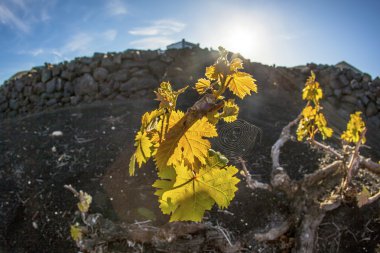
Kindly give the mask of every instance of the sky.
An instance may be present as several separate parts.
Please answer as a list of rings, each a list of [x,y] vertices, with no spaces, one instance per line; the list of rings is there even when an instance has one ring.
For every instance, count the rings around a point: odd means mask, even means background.
[[[158,1],[136,0],[0,0],[0,84],[19,71],[25,70],[48,63],[57,63],[80,56],[90,56],[95,52],[116,52],[128,49],[165,49],[168,44],[179,41],[183,38],[194,43],[199,43],[202,48],[217,48],[222,46],[231,51],[240,53],[252,61],[271,65],[292,67],[312,62],[332,65],[344,60],[373,77],[380,76],[380,1],[322,0],[315,1],[303,0],[175,0],[162,0]]]

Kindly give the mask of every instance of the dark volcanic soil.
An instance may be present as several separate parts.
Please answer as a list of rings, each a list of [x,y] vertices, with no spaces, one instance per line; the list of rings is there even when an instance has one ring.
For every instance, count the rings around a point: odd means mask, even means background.
[[[100,103],[59,110],[1,122],[0,139],[0,252],[78,252],[69,234],[69,227],[76,217],[76,200],[71,193],[62,187],[66,184],[72,184],[75,188],[84,190],[93,196],[91,212],[98,212],[113,220],[131,223],[150,219],[158,226],[166,223],[169,218],[161,215],[151,185],[155,179],[153,163],[149,163],[133,177],[128,177],[128,163],[133,150],[133,140],[135,132],[139,126],[142,113],[156,106],[156,102],[146,99],[131,100],[121,103]],[[258,244],[249,236],[250,232],[265,231],[284,220],[288,212],[285,196],[247,189],[242,180],[235,200],[226,211],[213,210],[206,215],[205,219],[229,229],[234,240],[241,240],[246,252],[281,252],[281,245]],[[263,132],[262,141],[256,144],[252,151],[244,155],[253,176],[267,182],[271,168],[270,148],[278,137],[283,126],[297,115],[303,104],[297,96],[274,87],[264,87],[260,95],[255,95],[240,104],[240,118],[261,128]],[[380,241],[379,200],[370,206],[360,209],[353,205],[347,204],[327,215],[319,230],[318,249],[322,252],[374,252],[376,246]],[[298,179],[318,168],[318,164],[323,156],[318,151],[308,150],[305,144],[290,142],[284,148],[281,160],[291,177]],[[375,136],[367,143],[373,148],[365,152],[376,160],[380,159],[379,134],[371,128],[366,136]],[[327,109],[328,119],[335,119],[334,129],[342,129],[341,123],[342,117]],[[54,131],[61,131],[63,136],[52,136]],[[191,105],[191,98],[181,102],[186,105]],[[287,234],[289,242],[294,235],[292,231]]]

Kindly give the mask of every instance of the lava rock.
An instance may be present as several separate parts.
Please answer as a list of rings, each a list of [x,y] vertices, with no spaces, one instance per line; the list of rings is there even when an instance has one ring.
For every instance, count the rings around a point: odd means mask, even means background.
[[[369,117],[373,116],[377,114],[378,110],[376,106],[373,102],[370,102],[367,107],[366,112],[366,116]]]
[[[52,77],[52,73],[50,69],[44,68],[42,71],[41,76],[41,80],[44,84],[45,83],[51,79]]]
[[[102,67],[99,67],[94,70],[93,76],[96,81],[101,82],[105,80],[106,80],[107,76],[108,76],[109,72],[108,70]]]
[[[56,83],[57,79],[55,78],[51,80],[46,83],[46,93],[50,94],[54,92],[56,88]]]
[[[98,92],[98,85],[94,79],[90,74],[87,73],[82,76],[83,77],[77,78],[74,82],[74,91],[76,96],[88,95],[93,96]]]
[[[345,102],[350,103],[354,105],[358,104],[357,103],[357,99],[356,97],[347,95],[348,96],[343,96],[341,99],[342,102]]]
[[[19,108],[19,104],[18,100],[14,99],[10,99],[9,102],[9,107],[13,110],[17,110]]]

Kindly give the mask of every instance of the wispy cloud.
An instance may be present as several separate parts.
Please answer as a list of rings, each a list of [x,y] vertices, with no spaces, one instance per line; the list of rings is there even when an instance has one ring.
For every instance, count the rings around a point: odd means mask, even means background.
[[[114,41],[118,33],[116,30],[112,29],[108,30],[103,33],[104,38],[108,41]]]
[[[148,38],[138,39],[140,40],[131,41],[129,44],[134,47],[141,49],[153,49],[162,48],[174,42],[174,40],[164,37],[146,37]]]
[[[86,33],[78,33],[71,37],[65,45],[63,49],[64,52],[80,52],[84,53],[88,51],[90,46],[94,39],[93,36],[90,35]]]
[[[143,27],[138,27],[131,30],[128,32],[132,35],[149,36],[162,35],[164,36],[169,35],[180,32],[184,29],[186,25],[185,24],[175,20],[157,20],[151,23],[151,25]]]
[[[114,16],[124,15],[128,13],[127,7],[125,5],[121,0],[108,0],[107,3],[106,8],[109,15]]]
[[[37,49],[25,50],[19,51],[18,54],[25,55],[37,56],[41,55],[45,53],[45,50],[41,48],[35,48]]]
[[[0,4],[0,22],[5,25],[9,25],[12,27],[14,27],[19,30],[25,33],[28,33],[30,30],[30,28],[28,24],[26,23],[21,19],[13,12],[6,6],[2,4]]]

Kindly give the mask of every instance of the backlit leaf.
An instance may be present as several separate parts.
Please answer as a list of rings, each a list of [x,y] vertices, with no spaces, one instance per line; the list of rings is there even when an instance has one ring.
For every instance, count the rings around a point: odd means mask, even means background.
[[[365,124],[361,117],[361,112],[356,112],[355,114],[351,114],[349,122],[348,122],[346,131],[343,132],[341,136],[342,139],[350,143],[357,143],[359,140],[361,135],[365,128]],[[365,136],[362,140],[363,145],[366,141]]]
[[[246,95],[250,95],[252,91],[257,93],[257,86],[255,82],[256,80],[252,78],[250,74],[242,72],[237,72],[230,75],[229,75],[227,79],[228,87],[231,91],[231,92],[239,97],[239,98],[243,99]]]
[[[83,234],[82,233],[81,227],[80,229],[79,224],[74,224],[76,225],[71,225],[70,228],[70,233],[71,237],[74,241],[79,242],[82,238]]]
[[[77,205],[79,210],[83,213],[87,213],[91,204],[92,200],[92,196],[86,193],[87,192],[80,191],[79,194],[79,198],[80,202]]]
[[[370,192],[368,190],[364,185],[362,188],[362,191],[358,194],[357,195],[357,204],[359,208],[365,205],[366,203],[367,205],[368,200],[371,196]]]
[[[182,160],[185,160],[187,164],[191,164],[195,163],[195,159],[198,159],[203,165],[205,162],[205,157],[207,157],[208,150],[211,146],[210,142],[204,138],[216,137],[217,134],[215,126],[209,123],[206,117],[204,117],[198,120],[188,129],[184,128],[180,125],[177,124],[185,114],[179,111],[172,111],[169,121],[169,131],[166,136],[164,141],[160,145],[155,156],[157,165],[159,169],[166,167],[173,164],[180,164]]]
[[[217,152],[211,151],[205,165],[200,168],[198,173],[189,169],[183,163],[179,165],[175,166],[176,175],[176,179],[164,178],[157,180],[154,185],[158,190],[155,194],[159,196],[160,207],[163,213],[171,215],[170,221],[178,221],[182,220],[197,221],[201,221],[205,211],[210,210],[215,203],[221,208],[226,208],[234,197],[237,189],[236,185],[240,180],[234,176],[238,171],[234,166],[226,166],[226,158],[222,156]],[[172,184],[167,182],[175,182]]]
[[[311,76],[309,76],[306,82],[305,87],[303,90],[302,97],[305,100],[312,101],[316,104],[318,104],[319,100],[323,97],[322,89],[321,89],[319,84],[316,80],[315,72],[311,71]]]
[[[237,118],[239,112],[239,108],[235,102],[234,103],[234,99],[230,99],[226,101],[225,101],[224,105],[223,110],[219,117],[223,119],[224,121],[229,123],[234,121],[238,119]]]
[[[198,93],[201,94],[205,93],[207,89],[209,89],[211,85],[211,84],[210,80],[202,78],[200,79],[199,79],[197,83],[196,82],[195,87]]]
[[[129,174],[130,176],[134,176],[135,172],[135,165],[136,159],[136,155],[135,153],[131,156],[129,166]]]
[[[333,132],[333,131],[331,128],[327,127],[327,122],[323,114],[322,113],[318,113],[316,116],[315,120],[317,127],[319,131],[322,136],[323,139],[329,138],[332,136]]]
[[[142,115],[141,125],[141,129],[142,129],[148,132],[156,128],[159,118],[163,113],[163,111],[161,110],[152,110],[154,111],[144,113],[143,117]]]
[[[243,68],[243,63],[241,59],[237,58],[236,58],[232,60],[230,64],[230,71],[232,72],[234,72],[238,71],[238,70]]]
[[[153,145],[151,141],[148,137],[146,133],[147,132],[143,132],[139,131],[136,136],[135,141],[136,150],[135,154],[139,167],[141,167],[143,163],[146,163],[147,161],[151,156],[151,149],[152,145]]]
[[[218,72],[217,74],[216,69],[214,65],[207,67],[206,68],[205,76],[210,80],[217,80],[218,78]]]
[[[176,102],[179,95],[185,91],[188,87],[188,86],[185,87],[177,91],[173,91],[171,84],[168,82],[162,82],[159,88],[155,91],[157,98],[156,100],[160,101],[160,103],[159,107],[162,108],[166,108],[172,110],[174,110],[176,106]]]

